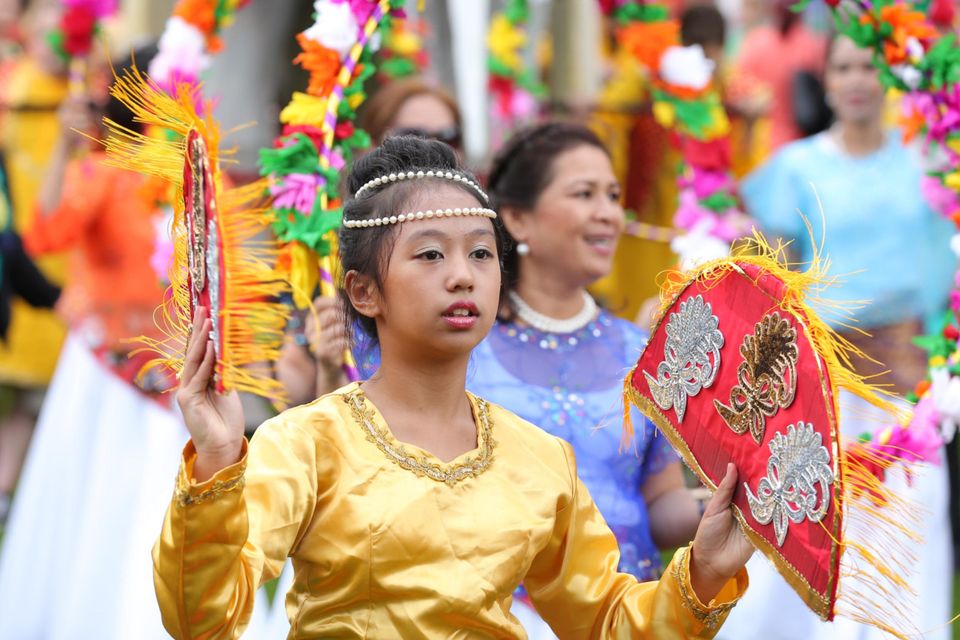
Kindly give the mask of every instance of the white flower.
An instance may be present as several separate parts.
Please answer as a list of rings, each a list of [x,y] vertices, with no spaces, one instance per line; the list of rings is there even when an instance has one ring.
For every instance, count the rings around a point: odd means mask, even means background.
[[[941,417],[941,432],[946,443],[952,440],[960,423],[960,378],[951,375],[947,368],[942,367],[931,370],[931,385],[930,392],[933,400],[934,406]]]
[[[710,219],[703,219],[696,223],[687,234],[677,237],[671,241],[671,248],[680,258],[682,270],[687,271],[707,262],[727,256],[729,252],[729,244],[712,235],[711,231],[714,225]]]
[[[317,0],[314,4],[316,15],[316,23],[303,32],[305,36],[336,52],[342,57],[348,52],[357,41],[359,33],[359,28],[349,3],[335,3],[328,0]]]
[[[898,64],[890,67],[891,72],[898,78],[903,81],[906,86],[911,90],[915,90],[919,88],[923,79],[923,75],[921,71],[915,67],[909,64]]]
[[[925,52],[922,43],[915,37],[910,36],[905,40],[905,49],[908,57],[914,64],[918,64],[924,57]]]
[[[210,66],[210,58],[206,52],[206,43],[203,33],[180,17],[175,16],[168,19],[163,33],[158,43],[158,52],[149,65],[148,72],[152,79],[162,84],[170,80],[175,72],[181,76],[196,77]]]
[[[660,77],[669,84],[696,90],[704,89],[710,83],[714,69],[714,63],[706,57],[700,44],[686,47],[678,46],[670,46],[662,55],[660,61]]]
[[[960,257],[960,233],[952,235],[950,242],[950,248],[959,259]]]

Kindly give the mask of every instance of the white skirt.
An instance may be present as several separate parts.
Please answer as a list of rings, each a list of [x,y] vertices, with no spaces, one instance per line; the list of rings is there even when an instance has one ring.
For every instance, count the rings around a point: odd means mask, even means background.
[[[170,638],[162,626],[153,585],[151,548],[158,536],[173,490],[181,452],[189,436],[179,416],[139,393],[106,369],[76,335],[67,337],[34,434],[0,550],[0,638],[22,640],[62,640],[93,637],[99,640],[146,640]],[[259,638],[268,607],[261,593],[247,638]]]
[[[910,481],[901,466],[891,467],[887,472],[885,485],[926,512],[917,531],[925,540],[920,546],[902,537],[898,542],[910,546],[915,557],[914,572],[906,578],[916,594],[908,599],[900,598],[917,614],[902,627],[905,631],[915,626],[925,640],[949,640],[950,628],[945,624],[951,616],[953,566],[949,514],[949,486],[944,451],[941,447],[941,465],[922,464],[914,466]],[[766,558],[758,551],[747,565],[750,584],[748,591],[732,612],[716,637],[720,639],[737,640],[757,638],[785,640],[885,640],[893,637],[872,627],[838,616],[833,623],[825,623],[812,613]],[[880,425],[878,410],[856,396],[841,391],[841,430],[849,438]]]

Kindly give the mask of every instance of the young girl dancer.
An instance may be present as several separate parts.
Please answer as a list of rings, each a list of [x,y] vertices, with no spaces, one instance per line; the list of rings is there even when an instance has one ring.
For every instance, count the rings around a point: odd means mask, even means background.
[[[502,226],[473,177],[461,169],[453,152],[441,143],[410,137],[393,138],[357,162],[347,186],[357,196],[346,205],[340,241],[348,322],[360,322],[380,342],[381,364],[377,374],[361,385],[353,384],[266,422],[247,444],[240,403],[235,394],[218,395],[209,387],[214,358],[206,310],[198,310],[177,397],[191,434],[155,557],[155,581],[166,628],[175,638],[237,637],[250,617],[257,585],[276,576],[290,555],[296,574],[287,602],[292,638],[524,637],[521,626],[510,613],[511,595],[521,580],[544,618],[562,638],[711,638],[747,585],[743,566],[753,551],[727,508],[737,479],[732,465],[707,508],[692,545],[679,551],[660,582],[639,583],[632,575],[617,573],[618,544],[578,478],[570,446],[464,389],[468,358],[495,321],[501,291]]]

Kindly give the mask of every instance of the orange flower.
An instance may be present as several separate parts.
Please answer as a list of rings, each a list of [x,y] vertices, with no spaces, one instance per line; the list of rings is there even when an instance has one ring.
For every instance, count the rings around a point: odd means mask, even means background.
[[[212,33],[216,26],[216,3],[209,0],[180,0],[177,4],[174,10],[173,15],[177,16],[196,27],[207,36]]]
[[[884,56],[890,65],[900,64],[908,61],[907,41],[911,38],[922,41],[938,37],[938,32],[935,27],[928,22],[924,13],[914,10],[905,2],[900,2],[880,8],[879,23],[888,24],[893,28],[893,33],[884,42]],[[871,14],[866,14],[861,17],[861,23],[878,22]]]
[[[632,55],[643,66],[655,73],[658,69],[661,55],[668,47],[679,44],[679,26],[677,21],[669,21],[647,22],[634,22],[618,31],[617,38],[621,46]]]
[[[908,143],[914,139],[916,135],[920,132],[926,123],[924,116],[917,109],[910,109],[909,113],[903,112],[897,117],[897,122],[901,129],[904,143]]]
[[[296,37],[303,51],[294,59],[294,63],[298,64],[310,73],[310,78],[307,92],[312,95],[322,97],[328,95],[333,87],[340,69],[340,57],[336,52],[309,38],[300,33]]]

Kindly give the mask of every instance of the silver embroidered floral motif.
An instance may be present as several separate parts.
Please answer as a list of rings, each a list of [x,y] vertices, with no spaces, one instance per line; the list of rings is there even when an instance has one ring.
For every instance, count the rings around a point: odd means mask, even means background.
[[[830,486],[834,481],[829,452],[822,442],[822,435],[815,431],[812,424],[800,422],[796,425],[788,425],[786,436],[778,431],[769,443],[771,454],[767,464],[767,475],[759,480],[756,497],[744,482],[751,514],[761,524],[773,523],[778,546],[782,546],[785,539],[790,521],[799,525],[805,518],[816,524],[826,516],[830,502]]]
[[[700,294],[681,302],[678,312],[671,313],[665,329],[667,336],[664,347],[664,360],[658,365],[656,378],[644,371],[654,401],[663,410],[675,409],[678,421],[683,421],[688,397],[696,396],[702,389],[710,387],[718,373],[720,365],[720,349],[724,343],[724,335],[718,330],[719,320]]]

